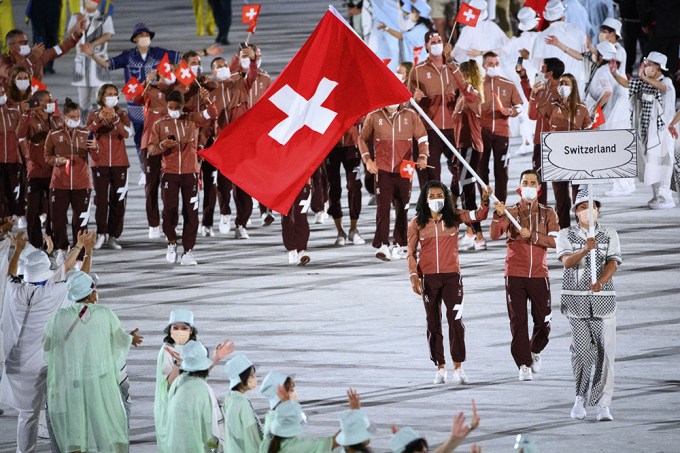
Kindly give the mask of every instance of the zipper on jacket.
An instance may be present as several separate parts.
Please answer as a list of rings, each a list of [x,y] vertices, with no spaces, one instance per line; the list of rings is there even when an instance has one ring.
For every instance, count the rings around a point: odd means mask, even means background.
[[[529,209],[530,213],[529,214],[529,226],[530,236],[529,241],[530,266],[529,273],[528,277],[531,278],[532,277],[533,265],[533,248],[532,250],[533,243],[531,239],[532,227],[532,208],[533,208],[530,204]]]
[[[182,151],[181,147],[179,130],[176,119],[174,119],[175,126],[176,132],[176,136],[178,144],[178,159],[179,163],[178,174],[182,174]]]
[[[5,116],[4,112],[0,112],[1,116],[2,116],[3,128],[4,148],[4,161],[6,164],[7,160],[7,129],[5,120]]]
[[[492,97],[491,101],[492,111],[492,133],[495,133],[495,110],[494,106],[495,102],[495,99],[493,99],[494,91],[494,79],[495,78],[491,77],[491,89]]]
[[[69,176],[70,178],[70,189],[73,190],[73,180],[74,164],[73,159],[74,155],[73,148],[73,142],[75,139],[75,131],[71,137],[70,144],[71,157],[70,166]]]
[[[438,229],[438,222],[435,221],[435,237],[436,241],[435,242],[436,262],[436,267],[437,273],[440,273],[439,258],[439,253],[438,244],[439,240]]]

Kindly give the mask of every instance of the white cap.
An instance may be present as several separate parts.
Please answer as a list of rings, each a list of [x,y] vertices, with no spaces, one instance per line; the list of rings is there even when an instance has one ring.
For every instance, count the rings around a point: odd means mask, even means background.
[[[470,2],[469,0],[469,5],[474,8],[481,10],[481,12],[479,20],[483,21],[487,19],[488,17],[488,4],[486,0],[471,0]]]
[[[565,7],[561,0],[550,0],[547,4],[544,11],[543,16],[546,20],[551,22],[556,21],[560,19],[565,16]]]
[[[622,23],[618,20],[614,18],[607,18],[602,24],[603,27],[607,27],[613,29],[615,32],[618,39],[621,39],[621,33]]]
[[[577,208],[581,203],[588,203],[588,189],[580,189],[578,192],[572,208],[575,213]],[[598,197],[593,196],[593,205],[600,209],[601,203]]]
[[[617,54],[617,50],[615,46],[611,42],[607,41],[603,41],[598,43],[596,47],[597,51],[604,60],[611,60],[616,59]]]
[[[24,277],[24,282],[35,283],[42,282],[47,280],[53,275],[53,271],[50,269],[51,264],[47,254],[42,251],[35,251],[26,256],[26,263]]]
[[[230,382],[228,387],[233,390],[237,385],[241,383],[240,374],[248,369],[254,365],[244,354],[238,354],[231,359],[226,363],[224,368]]]
[[[532,30],[538,26],[540,20],[536,12],[532,8],[528,7],[524,7],[519,10],[517,17],[519,21],[518,28],[523,31],[527,31]]]
[[[27,262],[27,257],[32,253],[38,250],[31,243],[26,243],[24,250],[20,253],[18,264],[17,275],[24,275]]]
[[[645,59],[645,61],[647,61],[655,63],[659,65],[663,71],[667,71],[669,69],[666,67],[667,61],[667,57],[663,54],[659,52],[653,51],[648,54],[648,55]]]
[[[189,340],[181,349],[182,362],[180,367],[183,371],[192,372],[208,370],[212,366],[212,362],[208,355],[207,349],[200,342],[193,340]]]

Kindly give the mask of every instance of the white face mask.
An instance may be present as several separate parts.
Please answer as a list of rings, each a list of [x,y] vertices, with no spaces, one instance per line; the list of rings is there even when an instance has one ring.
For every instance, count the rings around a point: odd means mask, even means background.
[[[22,79],[20,80],[16,80],[15,82],[16,86],[19,90],[20,91],[26,91],[30,86],[30,81],[26,79]]]
[[[558,87],[558,94],[563,98],[568,98],[571,93],[571,88],[570,86],[566,86],[562,85]]]
[[[437,213],[441,212],[444,206],[445,202],[443,199],[430,199],[432,200],[428,200],[428,205],[431,211]]]
[[[545,74],[539,72],[539,73],[536,74],[536,77],[535,82],[538,83],[543,83],[543,84],[547,83],[547,79],[545,76]]]
[[[168,114],[171,118],[176,119],[180,118],[181,114],[181,111],[179,110],[174,110],[168,109]]]
[[[440,44],[432,44],[430,47],[430,51],[429,53],[434,56],[441,56],[443,52],[443,48],[444,48],[443,44],[439,43]]]
[[[137,39],[137,42],[138,46],[143,47],[149,47],[151,42],[151,38],[149,37],[141,37]]]
[[[170,335],[171,337],[177,345],[183,345],[187,343],[188,342],[191,335],[191,329],[187,330],[171,330]]]
[[[498,68],[496,67],[490,67],[486,68],[486,74],[490,77],[494,77],[498,76]]]
[[[5,105],[7,101],[7,97],[6,95],[2,95],[1,97],[0,95],[0,105]]]
[[[112,108],[117,106],[118,102],[118,96],[109,96],[105,97],[105,105],[108,107]]]
[[[393,104],[389,105],[385,107],[391,110],[397,110],[398,108],[401,104]]]
[[[227,67],[219,67],[221,68],[217,68],[215,72],[215,77],[216,75],[217,79],[222,80],[222,81],[227,79],[230,78],[231,74],[230,69]]]
[[[589,212],[588,208],[578,212],[577,215],[579,221],[582,225],[586,225],[588,226],[590,225],[589,220]],[[599,212],[594,203],[593,216],[594,223],[597,222]]]
[[[80,125],[80,121],[78,120],[68,118],[67,117],[66,122],[67,127],[72,128],[76,128]]]
[[[46,104],[45,111],[46,113],[51,114],[55,112],[56,108],[56,103],[52,102]]]
[[[193,65],[189,67],[194,74],[196,76],[200,75],[201,71],[201,66],[199,65]]]
[[[19,50],[19,54],[24,57],[30,54],[31,53],[31,49],[29,45],[21,45]]]
[[[524,200],[528,201],[532,201],[535,200],[538,194],[538,189],[533,187],[521,187],[520,192],[521,192],[521,196]]]
[[[399,73],[395,73],[396,77],[403,83],[405,82],[405,76],[403,74]]]
[[[164,76],[164,83],[167,85],[171,85],[175,83],[176,79],[176,77],[174,73],[170,73],[170,78],[165,78]]]
[[[261,58],[257,58],[256,61],[256,65],[258,69],[260,68],[261,64]]]
[[[416,24],[416,21],[409,15],[403,22],[403,29],[404,31],[408,31],[412,29]]]
[[[240,61],[240,63],[242,70],[247,71],[249,70],[250,66],[250,62],[251,62],[250,58],[241,58]]]

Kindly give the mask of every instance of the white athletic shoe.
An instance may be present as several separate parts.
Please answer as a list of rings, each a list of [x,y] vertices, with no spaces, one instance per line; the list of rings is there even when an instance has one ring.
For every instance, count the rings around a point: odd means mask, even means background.
[[[375,252],[375,257],[383,261],[390,261],[391,259],[391,253],[388,245],[384,244]]]
[[[231,229],[231,215],[221,215],[220,221],[219,224],[219,230],[221,234],[225,234],[225,235],[229,233]]]
[[[24,230],[27,228],[27,224],[26,217],[24,216],[20,216],[17,220],[17,228],[20,230]]]
[[[391,253],[391,259],[394,260],[398,260],[406,258],[406,254],[404,248],[398,245],[394,245],[392,248]]]
[[[212,227],[202,226],[201,227],[200,232],[202,237],[210,237],[214,236],[213,230]]]
[[[238,239],[249,239],[249,236],[245,227],[239,226],[237,226],[234,231],[235,231],[235,238]]]
[[[475,247],[475,235],[470,235],[466,233],[465,233],[461,239],[459,239],[459,243],[458,247],[460,251],[466,251],[473,250]]]
[[[335,242],[335,246],[345,246],[347,241],[347,239],[345,235],[343,234],[338,234],[338,235]]]
[[[183,254],[181,258],[180,265],[185,266],[195,266],[197,265],[197,261],[193,258],[192,250],[188,250]]]
[[[102,234],[98,234],[97,237],[94,247],[95,250],[100,250],[106,241],[106,235]]]
[[[608,197],[624,197],[630,195],[636,191],[632,190],[626,190],[612,189],[604,193]]]
[[[613,421],[613,417],[610,412],[609,407],[601,405],[598,405],[598,409],[597,418],[598,421]]]
[[[519,381],[532,381],[532,372],[531,368],[530,368],[525,365],[521,365],[519,369]]]
[[[304,249],[298,253],[298,261],[297,265],[301,267],[306,265],[307,264],[311,261],[311,259]]]
[[[542,365],[540,353],[531,353],[532,358],[531,371],[534,373],[539,373],[541,370]]]
[[[151,239],[156,239],[160,238],[160,227],[149,227],[148,237]]]
[[[262,225],[263,227],[271,225],[275,220],[275,218],[271,212],[268,211],[261,215]]]
[[[315,213],[315,218],[314,223],[317,224],[325,224],[325,222],[328,216],[326,212],[322,211]]]
[[[40,214],[39,219],[40,217],[41,226],[43,226],[47,219],[47,215],[43,213],[44,214]]]
[[[452,380],[453,384],[458,385],[465,384],[469,384],[469,379],[466,374],[462,368],[458,368],[453,371],[453,375]]]
[[[169,263],[173,264],[176,262],[177,258],[177,250],[176,252],[177,244],[176,243],[167,245],[166,260]]]
[[[292,250],[288,252],[288,260],[289,264],[297,264],[298,262],[298,254],[297,250]]]
[[[655,210],[666,209],[670,209],[676,207],[675,202],[671,199],[666,198],[660,195],[656,197],[656,199],[648,203],[649,208]]]
[[[146,177],[144,172],[141,172],[138,181],[138,186],[145,186],[146,184]]]
[[[357,228],[353,230],[350,230],[348,236],[349,242],[355,245],[362,245],[366,243],[366,242],[361,236]]]
[[[377,203],[376,196],[374,195],[370,195],[367,205],[370,206],[375,206]]]
[[[480,251],[487,250],[487,244],[486,240],[483,238],[481,239],[475,239],[474,242],[474,250],[476,251]]]
[[[446,383],[447,375],[447,370],[444,368],[439,368],[441,369],[437,369],[433,382],[435,384],[442,384]]]
[[[108,242],[109,249],[110,248],[116,250],[120,250],[123,248],[122,247],[118,241],[117,238],[111,237],[109,237]]]
[[[573,419],[583,420],[586,416],[585,402],[583,397],[579,396],[576,396],[574,405],[571,410],[570,416]]]

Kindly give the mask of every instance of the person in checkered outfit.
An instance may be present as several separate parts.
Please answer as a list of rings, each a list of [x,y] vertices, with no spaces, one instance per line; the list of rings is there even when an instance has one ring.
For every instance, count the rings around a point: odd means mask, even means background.
[[[586,415],[586,406],[598,406],[597,421],[613,421],[609,408],[612,398],[614,383],[614,364],[616,341],[616,296],[612,278],[622,261],[619,240],[616,230],[598,223],[597,218],[600,211],[600,201],[593,199],[594,238],[589,236],[588,190],[582,190],[578,193],[573,209],[579,224],[560,230],[556,243],[557,258],[564,264],[564,272],[561,295],[561,312],[568,317],[572,335],[571,352],[576,394],[575,403],[571,411],[571,418],[582,420]],[[591,282],[590,250],[595,250],[596,282]]]

